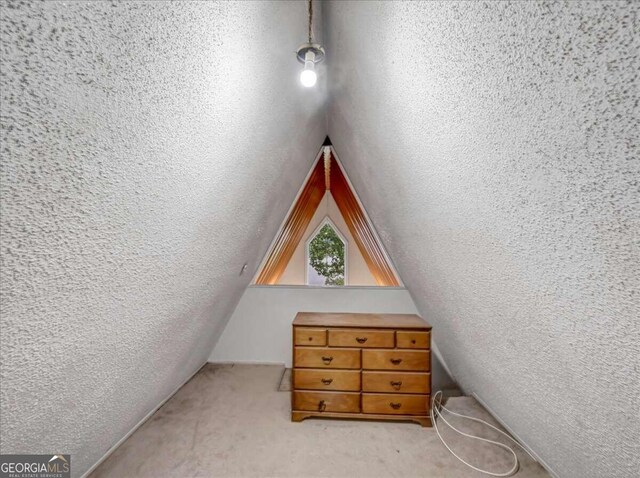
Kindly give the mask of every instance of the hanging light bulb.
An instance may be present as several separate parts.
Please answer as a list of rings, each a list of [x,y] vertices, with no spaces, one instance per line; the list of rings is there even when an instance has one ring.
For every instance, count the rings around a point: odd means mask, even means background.
[[[297,51],[296,54],[298,61],[304,64],[304,68],[300,75],[300,80],[303,86],[308,88],[315,86],[317,79],[317,74],[315,70],[315,64],[323,60],[325,53],[323,48],[321,45],[313,43],[312,32],[312,23],[313,15],[312,0],[308,0],[308,42],[300,46]]]
[[[303,86],[308,87],[312,87],[316,84],[317,80],[317,75],[315,71],[315,65],[314,60],[315,54],[311,51],[307,51],[305,55],[305,65],[303,70],[300,75],[300,80]]]

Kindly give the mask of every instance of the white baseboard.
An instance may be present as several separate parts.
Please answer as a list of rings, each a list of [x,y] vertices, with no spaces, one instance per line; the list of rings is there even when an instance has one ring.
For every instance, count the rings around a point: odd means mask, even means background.
[[[559,478],[559,476],[545,461],[540,458],[538,454],[519,437],[491,408],[487,405],[485,401],[478,396],[474,391],[471,395],[482,405],[503,428],[507,430],[512,437],[529,452],[542,467],[554,478]]]
[[[182,388],[196,374],[208,363],[204,362],[201,366],[164,399],[141,419],[130,431],[117,442],[88,470],[80,478],[86,478],[94,471],[121,445],[143,424],[160,408]]]
[[[209,360],[208,363],[219,365],[228,365],[232,364],[245,365],[272,365],[285,366],[285,362],[271,361],[256,361],[234,360]]]

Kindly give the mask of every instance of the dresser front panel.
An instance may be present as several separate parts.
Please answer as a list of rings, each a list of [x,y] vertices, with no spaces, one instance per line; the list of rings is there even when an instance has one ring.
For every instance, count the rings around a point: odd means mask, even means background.
[[[431,378],[430,369],[430,326],[421,318],[412,314],[376,314],[322,313],[300,312],[293,323],[292,420],[299,421],[311,417],[415,421],[424,426],[431,426],[430,409]]]
[[[394,331],[390,330],[352,329],[329,329],[328,334],[328,342],[329,346],[341,347],[384,348],[393,348],[395,343],[395,336]]]
[[[363,369],[372,370],[394,370],[417,371],[430,371],[430,351],[424,351],[385,350],[381,349],[370,349],[362,351],[362,365]]]
[[[362,393],[362,405],[363,413],[380,414],[425,415],[428,413],[429,399],[429,395],[413,395],[391,394],[378,394]]]
[[[429,394],[431,378],[429,373],[400,372],[362,371],[362,390],[366,392],[405,393]]]
[[[361,374],[359,370],[343,370],[327,369],[323,370],[313,369],[293,369],[293,385],[294,389],[314,390],[361,391]]]
[[[360,349],[343,349],[315,347],[295,347],[294,356],[294,366],[302,368],[322,368],[353,369],[361,369],[361,353]]]
[[[302,346],[327,346],[327,333],[326,329],[300,327],[294,328],[294,344]]]
[[[396,331],[396,344],[397,348],[416,349],[430,349],[430,332],[408,331]]]
[[[360,393],[324,392],[317,392],[297,391],[293,391],[293,406],[295,410],[311,411],[318,412],[349,412],[351,413],[360,412]]]

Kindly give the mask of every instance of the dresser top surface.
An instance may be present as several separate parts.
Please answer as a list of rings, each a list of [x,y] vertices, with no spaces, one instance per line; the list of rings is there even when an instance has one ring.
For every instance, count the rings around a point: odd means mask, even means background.
[[[337,327],[383,328],[404,329],[421,329],[430,330],[431,326],[425,320],[414,314],[382,314],[360,313],[331,313],[299,312],[293,322],[294,326]]]

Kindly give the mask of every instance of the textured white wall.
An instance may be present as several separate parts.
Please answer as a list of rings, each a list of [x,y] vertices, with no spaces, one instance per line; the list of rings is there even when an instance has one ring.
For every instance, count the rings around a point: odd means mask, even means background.
[[[476,392],[561,477],[632,477],[640,470],[640,265],[639,121],[638,78],[640,55],[638,28],[640,2],[330,2],[324,7],[331,104],[328,125],[332,142],[422,315],[433,321],[436,342],[456,379],[469,391]]]
[[[305,38],[306,6],[296,2],[3,2],[1,30],[2,195],[1,199],[2,285],[0,450],[4,453],[72,453],[74,477],[85,471],[148,412],[203,364],[294,198],[325,136],[324,87],[304,91],[297,81],[300,68],[292,52]],[[238,273],[245,261],[249,269],[241,278]]]
[[[402,288],[384,287],[343,287],[337,288],[296,286],[250,286],[246,290],[211,355],[209,362],[220,362],[282,363],[291,368],[292,352],[292,322],[299,311],[330,312],[418,313],[408,291]],[[432,384],[434,389],[451,388],[455,385],[434,354],[432,358]]]

